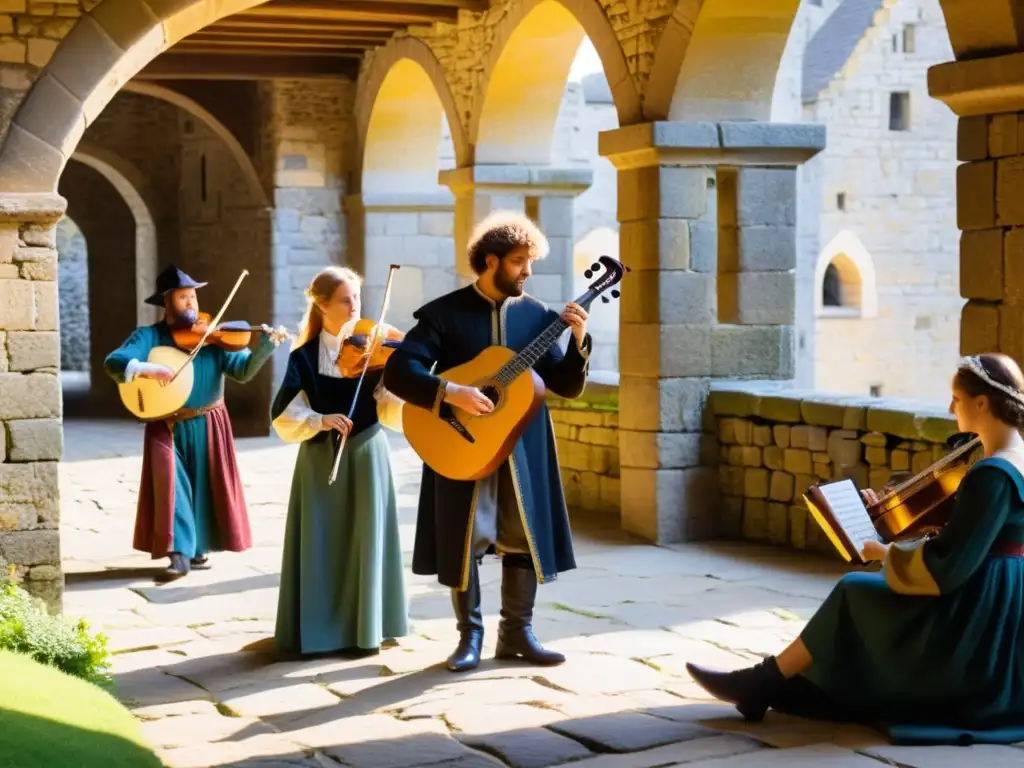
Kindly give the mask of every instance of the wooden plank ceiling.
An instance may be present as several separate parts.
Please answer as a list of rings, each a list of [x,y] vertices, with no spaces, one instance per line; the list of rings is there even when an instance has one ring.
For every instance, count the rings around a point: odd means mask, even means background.
[[[185,38],[157,58],[136,76],[140,79],[256,79],[277,77],[304,78],[355,76],[361,59],[367,50],[383,45],[395,32],[413,25],[426,25],[435,22],[455,22],[460,9],[485,10],[489,0],[271,0],[263,4],[223,19]]]

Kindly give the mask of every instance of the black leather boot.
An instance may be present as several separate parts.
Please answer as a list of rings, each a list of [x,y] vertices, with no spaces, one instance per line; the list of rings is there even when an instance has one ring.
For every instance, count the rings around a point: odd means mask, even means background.
[[[452,602],[460,635],[460,641],[456,649],[447,659],[447,668],[454,672],[466,671],[476,668],[480,661],[484,629],[480,605],[479,560],[472,558],[470,565],[469,583],[465,591],[452,590]]]
[[[564,655],[544,648],[534,636],[531,625],[537,587],[537,580],[532,561],[529,555],[505,555],[503,559],[502,582],[501,586],[502,604],[495,658],[510,659],[520,658],[532,664],[543,666],[557,665],[565,661]]]
[[[707,670],[692,664],[686,664],[687,671],[702,688],[719,700],[734,704],[742,716],[749,722],[760,722],[768,709],[783,690],[786,684],[786,679],[779,669],[774,657],[769,657],[752,667],[728,672],[718,672]]]

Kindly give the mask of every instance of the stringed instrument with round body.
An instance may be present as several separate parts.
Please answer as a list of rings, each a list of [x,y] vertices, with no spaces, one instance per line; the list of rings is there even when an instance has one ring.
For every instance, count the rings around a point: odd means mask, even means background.
[[[473,360],[440,373],[442,379],[457,384],[478,387],[495,405],[490,413],[477,416],[443,402],[438,416],[428,409],[405,402],[403,406],[403,429],[410,445],[424,462],[441,476],[455,480],[475,480],[486,476],[497,469],[511,454],[517,441],[543,404],[547,388],[532,366],[554,345],[569,325],[559,316],[524,349],[518,353],[504,346],[490,346],[479,353]],[[629,269],[610,256],[603,256],[584,274],[589,278],[602,264],[606,271],[574,302],[586,310],[595,299],[618,283]],[[611,293],[617,299],[618,290]]]

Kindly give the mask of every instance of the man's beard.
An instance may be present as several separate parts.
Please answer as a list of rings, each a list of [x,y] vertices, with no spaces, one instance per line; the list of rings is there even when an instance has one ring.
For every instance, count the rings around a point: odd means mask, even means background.
[[[518,283],[518,278],[510,278],[499,271],[495,273],[494,284],[498,291],[509,297],[517,297],[523,295],[523,286]]]
[[[190,308],[183,311],[179,316],[173,308],[168,308],[167,312],[168,318],[168,324],[173,328],[189,329],[198,321],[198,314],[195,310]]]

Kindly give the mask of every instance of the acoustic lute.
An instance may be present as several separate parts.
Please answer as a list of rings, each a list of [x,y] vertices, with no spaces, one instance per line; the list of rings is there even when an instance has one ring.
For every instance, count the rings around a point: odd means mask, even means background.
[[[489,414],[477,416],[443,402],[437,414],[407,402],[403,407],[403,429],[408,442],[424,463],[441,476],[455,480],[476,480],[491,474],[509,457],[516,443],[545,400],[546,387],[532,366],[543,357],[569,326],[559,316],[519,353],[502,346],[489,346],[470,361],[439,374],[440,378],[455,384],[478,387],[495,405]],[[589,279],[602,265],[606,271],[574,302],[588,311],[593,301],[600,296],[605,304],[610,300],[602,294],[620,282],[628,268],[609,256],[603,256],[584,274]],[[613,290],[611,295],[618,299],[619,291]]]

